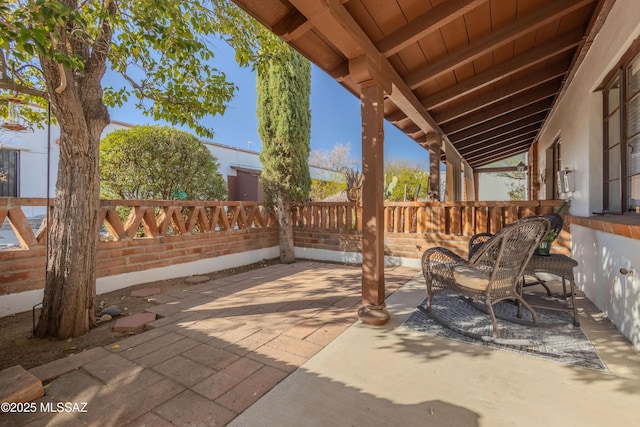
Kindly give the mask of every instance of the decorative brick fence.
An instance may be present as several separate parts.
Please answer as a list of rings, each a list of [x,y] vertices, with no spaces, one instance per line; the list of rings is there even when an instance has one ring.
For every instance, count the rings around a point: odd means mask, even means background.
[[[242,202],[202,202],[121,200],[102,200],[99,215],[104,226],[98,249],[97,278],[168,266],[254,250],[278,246],[277,223],[265,213],[264,208],[256,203]],[[21,206],[46,206],[46,199],[0,198],[0,225],[8,218],[22,249],[0,250],[0,296],[43,288],[44,284],[46,244],[46,218],[34,233],[22,210]]]
[[[518,202],[386,202],[384,208],[385,255],[394,257],[419,259],[427,248],[435,246],[444,246],[465,257],[469,238],[476,233],[487,232],[494,233],[504,226],[517,219],[531,215],[556,212],[562,201],[527,201]],[[349,252],[361,252],[361,208],[352,203],[327,203],[319,202],[308,204],[296,211],[294,238],[296,247]],[[556,251],[567,253],[570,246],[570,234],[565,230],[558,240],[559,244],[554,247]]]
[[[259,204],[248,202],[163,201],[131,200],[102,200],[99,214],[103,227],[98,250],[97,277],[101,278],[136,272],[141,272],[230,255],[278,247],[277,223]],[[419,259],[424,251],[431,246],[445,246],[464,256],[470,235],[481,232],[494,232],[516,219],[533,214],[554,212],[563,201],[526,202],[469,202],[449,203],[427,202],[385,203],[384,211],[385,255],[407,259]],[[34,232],[23,212],[23,207],[46,206],[46,199],[0,198],[0,225],[7,222],[12,226],[21,248],[0,250],[0,296],[40,289],[44,286],[46,243],[46,219]],[[297,248],[316,249],[353,253],[361,252],[361,207],[353,203],[311,203],[295,211],[294,241]],[[569,234],[565,232],[561,237],[559,250],[567,250]]]

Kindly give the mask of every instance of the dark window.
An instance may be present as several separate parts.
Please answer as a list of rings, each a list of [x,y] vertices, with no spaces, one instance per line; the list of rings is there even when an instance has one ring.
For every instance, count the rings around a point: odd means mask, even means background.
[[[552,170],[553,190],[553,198],[557,200],[561,198],[561,194],[562,192],[559,185],[559,173],[562,169],[561,148],[561,142],[558,138],[552,146],[552,154],[553,166]]]
[[[603,91],[603,162],[603,208],[605,212],[614,213],[621,213],[631,211],[640,211],[640,55],[637,48],[632,54],[627,54],[617,70],[605,84]]]
[[[0,149],[0,197],[18,197],[19,170],[19,151],[13,150]]]

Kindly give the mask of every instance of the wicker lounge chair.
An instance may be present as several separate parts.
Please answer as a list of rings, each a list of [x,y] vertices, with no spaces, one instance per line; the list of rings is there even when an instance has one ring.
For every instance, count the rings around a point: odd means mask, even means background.
[[[471,258],[476,251],[488,240],[494,235],[491,233],[478,233],[471,237],[468,244],[468,257]],[[563,229],[563,217],[556,213],[549,214],[538,215],[550,221],[550,228],[547,234],[553,233],[554,241]],[[539,277],[535,272],[530,272],[527,268],[526,274],[535,278],[536,282],[529,282],[523,281],[523,286],[530,286],[539,284],[545,288],[548,297],[552,296],[552,292],[544,280]],[[546,243],[550,246],[554,242],[552,241]],[[533,254],[537,254],[538,248]]]
[[[480,300],[485,303],[492,321],[494,338],[499,338],[499,331],[495,314],[493,310],[493,304],[506,299],[516,300],[531,312],[534,323],[537,323],[537,316],[534,310],[519,294],[518,287],[526,266],[534,251],[551,226],[547,219],[539,216],[521,219],[503,228],[497,233],[486,240],[475,252],[468,261],[445,248],[437,247],[426,250],[422,258],[422,270],[426,281],[428,293],[426,310],[430,313],[434,294],[446,290],[452,290],[470,298]],[[440,319],[435,319],[441,323],[447,324]]]

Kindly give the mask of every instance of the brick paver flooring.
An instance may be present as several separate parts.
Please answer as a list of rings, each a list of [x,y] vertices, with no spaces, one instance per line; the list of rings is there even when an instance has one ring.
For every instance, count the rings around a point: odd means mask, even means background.
[[[37,425],[103,426],[140,425],[225,425],[314,355],[357,320],[357,309],[361,301],[361,267],[298,260],[295,264],[270,266],[217,280],[213,280],[159,296],[157,300],[162,302],[151,309],[159,318],[148,325],[151,329],[103,348],[94,349],[32,369],[32,373],[43,381],[51,382],[44,397],[35,401],[38,411],[30,413],[0,415],[0,426],[26,425],[33,422]],[[416,269],[396,267],[385,270],[388,295],[418,273]],[[53,412],[58,402],[78,403],[85,412]]]

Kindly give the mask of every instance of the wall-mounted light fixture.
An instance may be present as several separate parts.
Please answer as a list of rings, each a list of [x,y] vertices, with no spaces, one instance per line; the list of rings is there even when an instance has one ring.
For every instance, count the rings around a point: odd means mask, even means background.
[[[527,170],[527,165],[520,161],[520,163],[516,166],[516,170],[519,172],[523,172]]]
[[[6,121],[1,124],[0,127],[7,130],[14,131],[23,131],[27,129],[23,124],[20,114],[20,106],[22,103],[22,101],[16,97],[7,97],[2,100],[7,103],[7,116]]]

